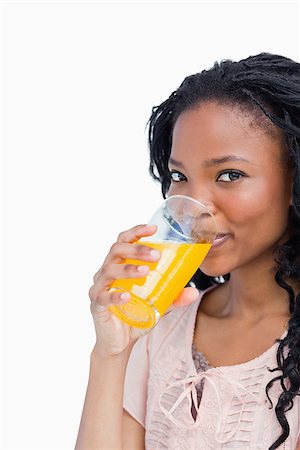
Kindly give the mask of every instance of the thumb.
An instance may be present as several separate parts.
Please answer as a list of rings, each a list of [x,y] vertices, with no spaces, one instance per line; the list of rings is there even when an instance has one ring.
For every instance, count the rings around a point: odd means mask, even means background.
[[[181,307],[189,305],[193,303],[199,299],[199,294],[200,296],[198,289],[192,287],[188,287],[183,289],[183,290],[173,303],[173,306],[177,307]]]

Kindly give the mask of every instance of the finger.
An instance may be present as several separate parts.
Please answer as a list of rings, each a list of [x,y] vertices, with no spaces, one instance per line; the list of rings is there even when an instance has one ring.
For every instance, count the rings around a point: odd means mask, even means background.
[[[130,229],[119,234],[118,238],[117,243],[113,244],[110,251],[104,260],[103,265],[104,265],[113,261],[120,263],[124,259],[128,258],[127,254],[123,252],[124,253],[117,258],[117,245],[121,243],[131,243],[136,242],[139,238],[153,235],[157,229],[157,225],[139,225]],[[98,278],[100,274],[101,274],[102,266],[96,273],[93,278],[94,283]],[[113,257],[111,252],[115,255]]]
[[[148,275],[150,270],[149,266],[145,265],[123,264],[107,264],[102,267],[101,273],[96,280],[92,286],[93,290],[103,291],[108,290],[110,286],[115,280],[120,279],[142,278]]]
[[[158,261],[161,255],[159,251],[148,246],[141,244],[124,243],[116,242],[112,246],[103,264],[107,264],[112,262],[119,263],[123,262],[126,259],[132,259],[150,262]]]
[[[102,266],[96,273],[93,277],[93,282],[95,283],[99,276],[101,272]]]
[[[183,289],[183,290],[177,298],[173,303],[174,307],[181,307],[189,305],[193,303],[199,299],[200,294],[197,288],[188,287]]]
[[[158,226],[154,225],[139,225],[120,233],[118,237],[117,242],[127,243],[131,243],[136,242],[139,238],[148,236],[153,235],[156,231]]]
[[[96,311],[101,313],[103,311],[109,306],[127,303],[130,299],[130,295],[128,292],[112,291],[105,291],[107,292],[96,293],[94,292],[89,294],[91,302],[91,312]]]

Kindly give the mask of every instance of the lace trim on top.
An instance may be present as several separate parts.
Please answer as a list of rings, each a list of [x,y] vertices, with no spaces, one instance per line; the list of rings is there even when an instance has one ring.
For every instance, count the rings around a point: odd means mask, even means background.
[[[194,342],[192,345],[192,354],[196,370],[198,371],[196,372],[207,370],[212,367],[209,362],[205,356],[202,352],[198,352],[195,347]]]
[[[192,355],[195,366],[197,373],[206,371],[212,367],[207,359],[203,353],[196,350],[194,343],[192,343]],[[197,391],[197,401],[199,407],[200,403],[202,395],[204,379],[203,379],[195,386]],[[192,414],[195,420],[195,412],[196,412],[193,407],[192,410]]]

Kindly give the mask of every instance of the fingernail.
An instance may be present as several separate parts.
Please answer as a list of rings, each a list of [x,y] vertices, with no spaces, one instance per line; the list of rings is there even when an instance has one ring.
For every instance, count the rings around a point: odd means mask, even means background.
[[[126,292],[125,292],[120,295],[120,299],[124,301],[128,301],[130,298],[130,294]]]
[[[150,256],[154,259],[159,259],[160,257],[161,256],[159,251],[155,250],[151,250],[150,252]]]
[[[149,267],[144,265],[145,266],[141,265],[143,266],[138,266],[137,269],[138,272],[143,273],[147,272],[149,269]]]

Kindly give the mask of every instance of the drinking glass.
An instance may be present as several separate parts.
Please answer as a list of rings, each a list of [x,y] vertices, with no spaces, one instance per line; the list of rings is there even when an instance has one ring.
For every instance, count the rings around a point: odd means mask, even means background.
[[[130,300],[126,303],[109,307],[112,313],[129,325],[138,328],[152,328],[164,314],[197,270],[206,256],[218,232],[216,222],[213,215],[207,207],[197,200],[183,195],[174,195],[167,198],[158,209],[148,223],[150,225],[157,225],[157,230],[154,235],[141,238],[132,245],[141,244],[160,251],[161,257],[158,262],[143,262],[143,266],[148,264],[150,271],[145,277],[115,280],[109,289],[120,292],[130,292]],[[140,261],[132,259],[127,259],[122,263],[140,265]]]

